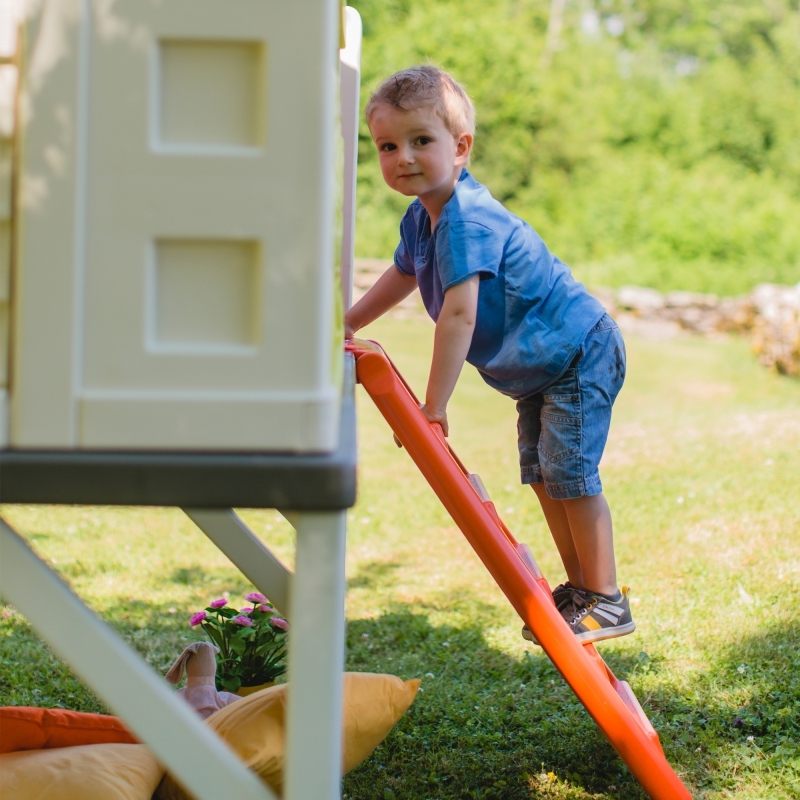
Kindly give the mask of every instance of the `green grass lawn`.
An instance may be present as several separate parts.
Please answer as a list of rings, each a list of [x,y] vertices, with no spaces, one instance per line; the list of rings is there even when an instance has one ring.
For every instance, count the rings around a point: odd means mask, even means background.
[[[662,739],[668,757],[696,797],[771,800],[800,797],[800,592],[800,382],[771,374],[756,364],[745,342],[683,338],[659,342],[628,337],[628,381],[618,401],[603,468],[604,487],[614,514],[620,580],[632,586],[637,633],[598,647],[614,671],[631,683]],[[424,678],[417,701],[374,755],[345,779],[345,795],[352,800],[450,798],[642,798],[643,793],[542,652],[520,639],[520,622],[404,452],[395,447],[384,421],[359,389],[360,493],[349,522],[348,669]],[[179,511],[169,509],[4,507],[3,514],[97,611],[116,626],[156,668],[165,671],[184,644],[189,614],[226,590],[236,602],[251,588]],[[469,367],[451,405],[451,443],[470,469],[480,473],[502,516],[518,539],[529,543],[552,585],[564,577],[532,491],[517,481],[514,403],[489,390]],[[7,607],[0,622],[0,702],[99,710],[103,706],[44,648],[15,610]],[[383,343],[409,381],[423,393],[433,327],[417,321],[387,320],[365,332]],[[242,516],[291,564],[292,531],[274,511],[246,511]]]

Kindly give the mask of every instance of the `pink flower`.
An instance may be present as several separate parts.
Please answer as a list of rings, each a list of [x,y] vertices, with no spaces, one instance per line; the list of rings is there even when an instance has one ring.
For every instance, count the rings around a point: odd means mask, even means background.
[[[260,605],[257,610],[263,613],[269,613],[275,610],[274,609],[273,607],[269,605]]]
[[[275,628],[284,632],[289,631],[289,623],[285,619],[278,617],[270,619],[269,623]]]
[[[191,627],[194,627],[199,624],[208,616],[205,610],[199,611],[192,615],[189,622]]]
[[[246,596],[246,600],[254,603],[261,604],[269,602],[267,598],[262,594],[258,592],[252,592]]]
[[[245,616],[239,615],[239,616],[232,618],[231,622],[246,627],[253,627],[254,624],[252,620]]]
[[[251,607],[245,607],[240,609],[240,613],[244,614],[248,614],[254,611],[252,610],[255,610]]]
[[[219,599],[212,601],[209,605],[210,608],[216,609],[225,606],[228,602],[226,598],[219,598]]]

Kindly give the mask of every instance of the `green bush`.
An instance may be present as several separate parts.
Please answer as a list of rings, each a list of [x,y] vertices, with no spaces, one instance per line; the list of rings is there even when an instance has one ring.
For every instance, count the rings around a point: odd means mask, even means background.
[[[357,5],[365,22],[364,97],[385,75],[410,64],[431,61],[447,69],[466,84],[478,109],[478,128],[472,171],[504,204],[530,222],[587,283],[614,285],[635,282],[664,290],[676,288],[739,294],[763,280],[793,283],[800,279],[800,86],[800,13],[797,0],[671,0],[603,1],[596,6],[568,2],[560,44],[548,66],[543,58],[550,3],[503,0],[490,4],[469,0],[443,0],[429,5],[409,0],[365,0]],[[384,187],[366,124],[361,127],[357,253],[364,256],[390,257],[396,243],[398,221],[408,201]]]

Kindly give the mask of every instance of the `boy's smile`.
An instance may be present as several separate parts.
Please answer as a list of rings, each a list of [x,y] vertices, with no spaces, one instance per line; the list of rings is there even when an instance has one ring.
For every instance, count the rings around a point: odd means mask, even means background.
[[[445,203],[450,199],[463,167],[467,163],[473,137],[465,132],[455,137],[432,107],[426,107],[405,111],[386,104],[380,104],[369,118],[370,129],[377,148],[383,177],[388,186],[406,196],[417,196],[430,215],[432,228],[438,218]]]

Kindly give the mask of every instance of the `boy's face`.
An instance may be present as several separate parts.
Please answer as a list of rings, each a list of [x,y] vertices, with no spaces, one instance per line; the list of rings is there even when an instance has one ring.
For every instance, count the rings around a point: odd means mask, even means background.
[[[370,130],[378,150],[381,169],[385,182],[393,189],[406,196],[418,196],[423,203],[427,200],[448,202],[462,169],[468,160],[473,138],[470,134],[453,135],[433,108],[426,107],[405,111],[381,103],[372,113],[369,122]]]

